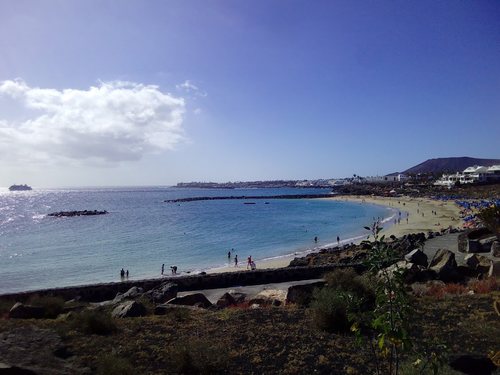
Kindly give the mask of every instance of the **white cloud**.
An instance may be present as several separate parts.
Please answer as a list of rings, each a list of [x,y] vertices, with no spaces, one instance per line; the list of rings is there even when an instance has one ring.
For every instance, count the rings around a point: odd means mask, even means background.
[[[169,150],[183,140],[183,119],[185,111],[185,99],[160,91],[158,86],[119,81],[103,82],[86,90],[72,89],[59,90],[55,89],[30,87],[21,79],[0,82],[0,100],[2,95],[11,97],[25,108],[26,114],[32,116],[20,122],[13,122],[0,118],[0,156],[2,160],[10,159],[27,161],[68,160],[82,160],[89,163],[113,163],[123,161],[140,159],[144,154]]]
[[[196,96],[205,97],[207,96],[207,93],[194,84],[189,80],[187,80],[180,84],[177,84],[176,87],[179,91],[180,90],[196,95]]]

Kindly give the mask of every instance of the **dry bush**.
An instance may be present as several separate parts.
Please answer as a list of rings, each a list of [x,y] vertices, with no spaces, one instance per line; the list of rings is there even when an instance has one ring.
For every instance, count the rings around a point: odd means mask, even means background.
[[[137,374],[135,370],[128,360],[124,358],[113,355],[104,355],[99,357],[97,363],[97,374],[104,375],[132,375]]]
[[[493,277],[492,277],[480,280],[472,280],[468,283],[468,287],[477,294],[486,294],[490,293],[499,289],[499,286],[497,280]]]
[[[74,329],[87,334],[108,335],[113,333],[117,331],[117,327],[115,322],[109,313],[95,310],[90,311],[85,311],[79,314],[75,314],[70,322],[70,326]]]
[[[45,311],[45,318],[52,319],[56,318],[60,314],[64,311],[64,307],[65,301],[61,297],[43,296],[34,295],[28,300],[28,304],[39,307],[43,307]]]

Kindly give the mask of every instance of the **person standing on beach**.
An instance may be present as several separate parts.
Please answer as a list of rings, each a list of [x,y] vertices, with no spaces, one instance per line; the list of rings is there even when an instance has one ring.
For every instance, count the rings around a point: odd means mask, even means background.
[[[129,271],[127,268],[126,273],[126,277],[128,280],[129,276]]]
[[[317,243],[318,242],[318,238],[316,235],[314,238],[314,242]]]
[[[247,270],[250,266],[251,268],[252,259],[251,254],[247,259]]]
[[[239,256],[235,255],[234,262],[234,266],[237,267],[238,267],[238,257]]]
[[[337,240],[338,246],[340,243],[340,238],[341,237],[337,236]]]
[[[228,260],[230,260],[231,256],[231,251],[228,251]]]
[[[125,275],[125,272],[123,268],[122,268],[120,272],[120,277],[123,279]]]
[[[164,273],[164,266],[166,265],[162,264],[161,271],[161,275],[165,274]]]

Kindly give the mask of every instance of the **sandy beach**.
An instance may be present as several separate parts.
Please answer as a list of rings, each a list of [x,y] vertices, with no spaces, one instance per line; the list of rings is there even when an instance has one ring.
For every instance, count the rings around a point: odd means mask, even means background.
[[[387,237],[392,235],[399,237],[407,234],[432,231],[438,231],[451,227],[456,228],[462,226],[459,207],[452,201],[445,202],[426,198],[394,197],[360,196],[340,196],[327,199],[364,204],[374,204],[392,208],[401,212],[401,218],[398,225],[397,221],[399,214],[395,215],[396,225],[393,221],[388,224],[391,226],[381,232]],[[256,260],[257,268],[262,269],[285,267],[297,256],[304,256],[307,254],[302,253],[300,254],[281,257],[273,259],[261,260]],[[246,255],[241,254],[239,260],[239,266],[235,267],[232,265],[215,269],[209,271],[209,273],[216,273],[240,271],[246,270]]]

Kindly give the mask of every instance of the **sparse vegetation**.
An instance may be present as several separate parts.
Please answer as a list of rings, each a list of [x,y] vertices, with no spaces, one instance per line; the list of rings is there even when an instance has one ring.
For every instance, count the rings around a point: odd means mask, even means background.
[[[97,375],[132,375],[137,374],[133,367],[127,359],[114,355],[103,355],[98,358],[97,363]]]
[[[114,320],[109,313],[101,311],[95,310],[87,310],[73,316],[70,321],[70,326],[74,329],[86,334],[107,335],[111,334],[117,331],[117,326]]]
[[[36,295],[28,300],[28,304],[35,306],[43,307],[45,311],[45,317],[49,319],[53,319],[55,318],[64,311],[64,303],[65,303],[63,299],[59,297],[47,296],[40,296]]]

